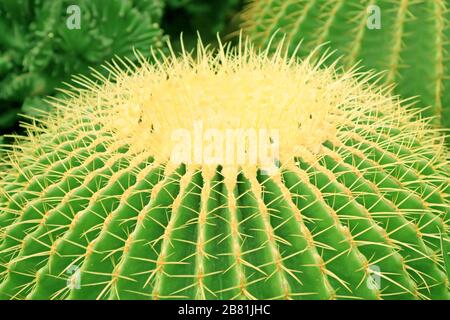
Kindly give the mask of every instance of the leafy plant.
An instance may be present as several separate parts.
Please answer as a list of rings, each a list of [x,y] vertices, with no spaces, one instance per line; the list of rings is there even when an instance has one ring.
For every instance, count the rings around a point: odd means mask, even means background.
[[[96,67],[117,55],[134,59],[133,49],[139,50],[145,54],[149,53],[151,46],[161,46],[162,32],[159,27],[160,20],[163,13],[163,3],[159,0],[79,0],[75,1],[61,0],[44,1],[36,0],[2,0],[0,4],[0,66],[0,130],[7,132],[16,126],[18,112],[36,116],[34,109],[45,109],[49,106],[41,99],[56,93],[55,88],[61,87],[63,81],[68,81],[73,74],[87,74],[89,67]],[[74,5],[79,7],[80,28],[69,28],[68,21],[73,13],[69,8]]]

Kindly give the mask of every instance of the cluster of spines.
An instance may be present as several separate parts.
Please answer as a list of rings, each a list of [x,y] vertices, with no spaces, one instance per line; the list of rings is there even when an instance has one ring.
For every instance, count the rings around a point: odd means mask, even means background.
[[[312,164],[300,158],[296,164],[284,168],[279,176],[269,178],[252,169],[234,170],[228,167],[211,170],[183,166],[175,168],[154,162],[150,154],[131,155],[125,145],[119,144],[107,135],[101,135],[95,125],[80,123],[77,134],[69,131],[42,148],[45,152],[26,167],[18,166],[15,182],[5,180],[0,223],[1,229],[1,298],[29,298],[46,299],[67,298],[98,299],[111,298],[190,298],[207,299],[230,298],[443,298],[448,299],[448,266],[444,261],[450,245],[448,225],[450,220],[448,174],[410,135],[402,137],[402,132],[387,128],[374,132],[351,131],[343,141],[326,141],[324,156]],[[368,277],[375,275],[381,279],[380,290],[368,285]],[[79,288],[75,280],[80,276]]]
[[[297,52],[304,55],[323,44],[323,50],[330,48],[334,50],[331,61],[338,61],[341,66],[351,69],[357,62],[366,70],[374,70],[384,73],[383,81],[387,84],[395,85],[395,93],[405,98],[418,96],[423,117],[432,117],[445,128],[450,128],[450,80],[447,76],[450,72],[450,13],[448,0],[403,0],[399,1],[383,0],[348,1],[340,0],[311,0],[291,1],[265,0],[263,1],[249,1],[248,7],[242,15],[244,30],[254,41],[264,47],[273,39],[286,37],[288,43],[296,43],[303,40],[303,49]],[[368,29],[368,18],[375,13],[370,9],[372,5],[380,8],[381,29]]]
[[[132,149],[135,136],[127,139],[104,127],[104,118],[93,116],[88,97],[95,96],[101,86],[86,79],[85,88],[71,94],[72,103],[60,103],[58,111],[40,125],[29,125],[30,134],[15,145],[6,164],[12,168],[1,180],[0,217],[0,299],[140,299],[196,298],[201,299],[352,299],[425,299],[432,298],[449,299],[450,196],[448,151],[443,146],[443,137],[423,121],[410,121],[415,115],[398,107],[380,91],[379,101],[368,101],[369,90],[353,97],[340,108],[348,120],[341,123],[336,137],[322,143],[319,154],[310,154],[306,148],[294,162],[282,163],[278,174],[266,176],[255,167],[222,167],[178,166],[157,160],[148,151]],[[119,77],[123,82],[128,76],[118,68]],[[80,105],[79,109],[70,108],[71,104]],[[371,282],[377,278],[379,287]]]

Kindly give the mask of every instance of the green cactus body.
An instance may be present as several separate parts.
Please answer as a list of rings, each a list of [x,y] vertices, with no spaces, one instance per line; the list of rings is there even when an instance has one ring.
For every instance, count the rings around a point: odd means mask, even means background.
[[[401,0],[397,1],[385,0],[295,0],[289,1],[273,0],[249,1],[247,9],[243,14],[243,27],[246,34],[264,48],[274,35],[275,40],[285,36],[291,44],[303,40],[303,47],[297,52],[303,56],[320,45],[325,44],[318,53],[322,52],[328,48],[335,50],[331,55],[329,62],[337,61],[340,66],[351,69],[357,62],[365,70],[374,70],[378,72],[384,72],[382,81],[387,84],[395,84],[394,92],[404,98],[418,96],[423,117],[433,117],[435,124],[441,123],[444,128],[450,128],[450,55],[450,13],[448,0]],[[371,6],[379,8],[380,26],[368,25],[376,13]]]
[[[303,61],[283,57],[280,47],[273,56],[255,50],[246,42],[235,48],[223,47],[213,52],[199,44],[196,57],[184,52],[179,58],[173,55],[153,65],[140,60],[140,66],[129,65],[126,73],[119,62],[110,65],[111,81],[98,74],[98,82],[84,81],[81,89],[67,91],[68,97],[54,100],[56,110],[40,125],[30,125],[28,136],[20,138],[4,163],[10,169],[1,177],[0,220],[0,299],[449,299],[450,193],[447,149],[443,146],[443,137],[423,121],[413,120],[415,114],[402,108],[399,101],[367,83],[368,79],[356,80],[353,73],[338,74],[331,68],[311,64],[312,56]],[[265,172],[261,163],[207,161],[175,162],[171,155],[173,130],[188,129],[200,119],[206,129],[266,128],[279,130],[279,154],[274,172]]]

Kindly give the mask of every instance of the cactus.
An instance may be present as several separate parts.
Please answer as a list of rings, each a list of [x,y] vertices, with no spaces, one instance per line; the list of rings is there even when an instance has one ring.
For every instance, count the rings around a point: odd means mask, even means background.
[[[10,169],[1,177],[0,220],[0,299],[408,299],[449,299],[450,195],[448,161],[449,155],[440,132],[425,121],[416,119],[417,112],[403,109],[398,98],[391,97],[385,88],[370,84],[370,74],[338,73],[334,68],[313,63],[313,55],[302,60],[284,55],[281,43],[273,55],[267,50],[258,50],[241,38],[237,47],[219,44],[217,50],[199,43],[195,53],[172,53],[151,65],[141,55],[138,63],[126,63],[120,60],[108,65],[111,74],[107,77],[95,72],[96,81],[78,77],[80,87],[67,89],[65,99],[54,99],[55,110],[46,120],[27,125],[28,135],[18,138],[4,164]],[[271,129],[271,144],[277,142],[279,153],[273,160],[273,170],[267,170],[260,157],[256,162],[204,157],[180,160],[172,155],[177,144],[173,132],[191,132],[196,121],[202,121],[205,130],[249,129]],[[200,144],[206,149],[206,137]]]
[[[382,81],[390,85],[395,84],[395,93],[404,98],[419,96],[418,106],[422,108],[422,117],[433,117],[435,125],[440,123],[444,128],[450,128],[450,43],[450,2],[446,0],[403,0],[399,1],[383,0],[295,0],[291,1],[273,0],[250,1],[242,15],[244,32],[263,47],[268,43],[273,34],[277,38],[284,36],[293,43],[303,40],[305,52],[322,44],[328,44],[321,48],[335,50],[332,57],[343,67],[351,67],[358,62],[366,70],[373,69],[384,73]],[[373,20],[379,13],[380,25],[374,25]]]
[[[88,67],[96,67],[117,55],[133,57],[133,47],[147,53],[151,45],[156,45],[160,42],[162,34],[159,25],[163,9],[161,0],[146,0],[142,1],[126,0],[79,0],[75,1],[61,0],[46,1],[42,0],[5,0],[0,2],[0,79],[0,130],[7,131],[14,127],[19,112],[34,116],[39,113],[34,110],[49,107],[41,100],[48,95],[56,94],[54,88],[60,86],[61,82],[70,80],[69,75],[81,73],[85,74],[89,73]],[[68,8],[78,5],[80,25],[68,28],[67,24],[74,12]]]

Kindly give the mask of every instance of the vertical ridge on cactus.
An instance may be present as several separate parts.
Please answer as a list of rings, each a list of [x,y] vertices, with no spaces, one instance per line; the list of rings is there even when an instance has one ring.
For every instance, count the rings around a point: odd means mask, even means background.
[[[439,123],[445,128],[450,128],[450,80],[446,75],[450,74],[450,13],[448,0],[403,0],[399,1],[381,0],[346,1],[342,0],[304,0],[288,1],[270,0],[256,1],[250,0],[242,15],[244,32],[256,43],[265,48],[274,34],[275,40],[284,36],[294,44],[301,40],[306,49],[301,54],[326,43],[322,50],[329,48],[336,50],[332,55],[331,61],[336,61],[343,67],[352,68],[358,61],[365,71],[371,69],[384,72],[382,81],[386,84],[395,85],[395,93],[405,98],[418,96],[423,117],[433,117],[435,125]],[[368,22],[376,12],[374,6],[379,10],[380,28],[368,28]]]
[[[219,44],[217,51],[199,44],[195,53],[170,54],[152,65],[139,55],[139,64],[117,62],[108,66],[112,74],[107,78],[96,72],[97,81],[79,79],[80,87],[66,90],[67,98],[53,100],[56,110],[40,123],[28,125],[28,135],[18,138],[4,164],[10,168],[0,179],[0,299],[449,299],[450,193],[449,153],[444,144],[444,136],[425,121],[416,119],[418,111],[405,110],[385,89],[370,84],[371,75],[353,72],[339,73],[332,67],[314,63],[312,54],[303,60],[288,57],[280,43],[274,53],[256,50],[250,42],[241,40],[238,47]],[[173,158],[174,131],[193,132],[197,122],[202,122],[203,130],[250,129],[276,129],[279,133],[279,152],[275,171],[267,173],[260,162],[225,161],[221,158],[191,157],[191,152],[180,162]]]

